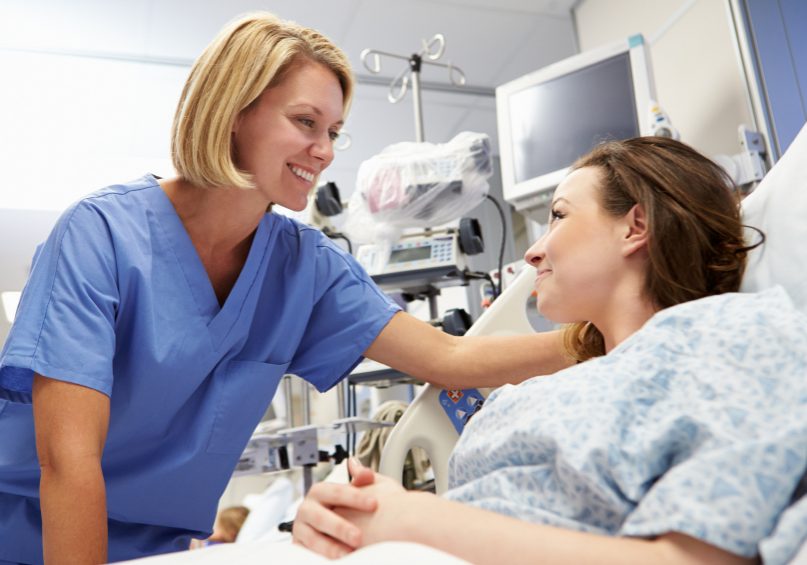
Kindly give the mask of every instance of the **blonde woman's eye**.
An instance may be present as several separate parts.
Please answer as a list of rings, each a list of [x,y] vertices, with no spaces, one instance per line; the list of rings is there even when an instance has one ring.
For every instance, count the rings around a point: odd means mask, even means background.
[[[315,125],[315,121],[309,118],[298,118],[298,121],[303,125],[309,128],[313,128]]]
[[[562,219],[566,216],[562,213],[555,209],[550,210],[550,222]]]
[[[330,131],[329,134],[330,139],[333,143],[334,142],[339,139],[340,135],[340,131]]]

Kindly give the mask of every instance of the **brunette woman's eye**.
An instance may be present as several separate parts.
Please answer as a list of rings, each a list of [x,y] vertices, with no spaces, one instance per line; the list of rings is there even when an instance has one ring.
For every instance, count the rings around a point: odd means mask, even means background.
[[[564,214],[556,209],[552,208],[550,212],[550,222],[551,222],[562,219],[566,216]]]

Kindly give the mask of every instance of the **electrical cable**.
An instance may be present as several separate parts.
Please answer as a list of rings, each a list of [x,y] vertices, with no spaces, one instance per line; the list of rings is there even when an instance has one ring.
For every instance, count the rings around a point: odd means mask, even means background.
[[[492,300],[495,300],[499,295],[499,291],[496,284],[493,279],[489,273],[484,273],[483,278],[490,283],[492,290],[493,296]]]
[[[327,227],[322,227],[322,232],[328,237],[332,239],[340,239],[345,241],[347,245],[349,254],[353,255],[353,248],[352,243],[348,237],[344,233],[334,231]]]
[[[488,193],[485,198],[492,202],[498,210],[501,222],[502,229],[501,242],[498,260],[498,287],[494,286],[494,291],[495,297],[501,296],[502,290],[502,279],[503,263],[506,239],[506,222],[504,212],[499,202]]]

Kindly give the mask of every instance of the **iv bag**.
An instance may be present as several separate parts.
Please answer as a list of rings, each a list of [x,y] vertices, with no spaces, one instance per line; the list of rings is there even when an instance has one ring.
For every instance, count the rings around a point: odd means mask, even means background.
[[[411,227],[432,227],[447,223],[460,217],[481,203],[489,191],[488,180],[492,173],[490,141],[486,134],[462,132],[446,144],[403,142],[389,146],[377,155],[363,162],[358,171],[356,188],[349,202],[346,230],[352,234],[371,228],[375,233],[394,232]],[[368,221],[375,226],[366,226]]]

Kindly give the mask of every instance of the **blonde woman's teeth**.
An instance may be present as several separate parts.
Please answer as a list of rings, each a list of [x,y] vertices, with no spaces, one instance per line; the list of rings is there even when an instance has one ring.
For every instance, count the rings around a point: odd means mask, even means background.
[[[298,167],[294,166],[289,166],[290,170],[299,177],[311,182],[314,180],[314,175]]]

